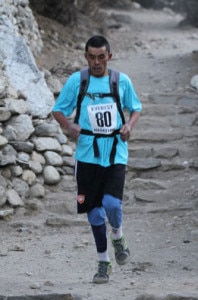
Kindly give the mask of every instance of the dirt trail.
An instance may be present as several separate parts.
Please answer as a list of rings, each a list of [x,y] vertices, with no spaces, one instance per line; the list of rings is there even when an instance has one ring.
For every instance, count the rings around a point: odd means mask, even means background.
[[[171,194],[184,193],[181,204],[179,197],[175,197],[175,201],[168,198],[162,204],[162,196],[157,197],[158,190],[155,190],[154,201],[134,201],[133,195],[134,191],[129,189],[133,175],[127,175],[127,198],[124,204],[124,230],[131,252],[131,261],[128,265],[121,267],[116,265],[112,250],[110,246],[110,256],[113,262],[113,271],[109,283],[105,285],[95,285],[91,283],[92,278],[96,269],[96,254],[91,232],[84,216],[65,216],[62,212],[62,201],[66,200],[74,208],[75,190],[68,193],[59,192],[46,195],[46,199],[41,202],[41,212],[36,211],[29,215],[25,214],[21,208],[10,222],[1,222],[0,251],[0,294],[9,296],[14,295],[36,295],[41,294],[68,293],[80,295],[82,299],[97,300],[131,300],[136,299],[138,295],[145,295],[140,299],[146,299],[146,295],[153,295],[150,299],[162,299],[167,295],[172,294],[172,300],[181,299],[173,295],[180,295],[182,299],[198,298],[198,261],[197,257],[198,243],[198,223],[197,196],[189,197],[191,191],[197,192],[197,171],[191,173],[179,170],[175,174],[175,178],[182,178],[180,185],[175,181],[178,188],[174,190],[174,181],[172,185]],[[129,74],[139,95],[143,102],[143,107],[149,106],[149,95],[166,95],[173,97],[180,95],[198,97],[190,86],[190,78],[198,72],[194,50],[198,50],[198,30],[192,28],[180,29],[178,24],[182,17],[174,14],[169,11],[159,12],[141,10],[130,13],[132,20],[131,24],[127,24],[117,30],[111,29],[108,34],[111,40],[114,57],[110,65]],[[45,221],[50,218],[56,218],[58,226],[46,226]],[[152,117],[158,129],[161,125],[159,115],[153,113]],[[155,178],[154,170],[147,175],[152,178],[167,182],[167,177]],[[48,55],[46,47],[43,64],[47,63]],[[61,222],[68,218],[68,224],[61,227]],[[50,208],[49,201],[54,201]],[[63,54],[59,62],[65,58]],[[169,123],[170,115],[166,115]],[[149,144],[141,144],[142,148]],[[191,182],[186,182],[191,177]],[[147,191],[147,196],[152,190]],[[55,51],[56,62],[57,56]]]

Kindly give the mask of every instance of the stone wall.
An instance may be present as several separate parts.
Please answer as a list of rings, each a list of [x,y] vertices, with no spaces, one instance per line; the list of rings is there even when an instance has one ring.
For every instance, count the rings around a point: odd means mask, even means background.
[[[30,48],[34,56],[38,56],[40,54],[43,44],[38,27],[38,25],[29,6],[29,0],[0,0],[0,25],[2,29],[2,25],[7,28],[7,31],[11,30],[15,35],[19,35],[23,38],[25,42]]]
[[[34,57],[40,53],[42,48],[42,42],[36,21],[35,20],[27,0],[7,0],[5,1],[0,1],[0,11],[1,15],[0,22],[0,171],[0,209],[0,217],[5,217],[6,215],[14,212],[14,208],[18,206],[26,206],[26,199],[42,198],[45,194],[45,186],[59,183],[62,175],[73,173],[73,149],[69,144],[66,136],[51,116],[51,111],[54,101],[54,94],[49,88],[46,82],[46,78],[50,79],[50,74],[46,72],[41,72],[36,65]]]

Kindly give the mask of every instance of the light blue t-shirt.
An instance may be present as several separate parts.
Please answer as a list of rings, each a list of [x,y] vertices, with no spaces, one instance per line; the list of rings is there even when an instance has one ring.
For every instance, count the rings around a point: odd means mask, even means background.
[[[80,116],[78,122],[81,128],[96,132],[97,133],[109,133],[116,129],[120,129],[122,125],[122,121],[114,100],[112,97],[107,97],[101,98],[97,96],[93,97],[86,95],[81,104]],[[75,155],[75,159],[84,162],[96,164],[106,167],[110,165],[109,159],[112,148],[114,137],[101,137],[97,139],[99,151],[99,157],[94,157],[93,140],[95,136],[80,134],[77,143]],[[68,78],[59,95],[53,108],[53,112],[62,112],[65,117],[70,117],[76,108],[80,85],[80,71],[77,71]],[[130,78],[125,74],[120,72],[119,83],[119,91],[122,110],[128,110],[131,114],[134,110],[139,112],[143,109],[141,103],[137,96]],[[109,75],[102,77],[98,77],[90,76],[89,86],[87,92],[89,94],[110,93]],[[117,164],[127,164],[128,158],[128,146],[127,142],[123,142],[118,133],[118,143],[116,147],[116,153],[114,163]]]

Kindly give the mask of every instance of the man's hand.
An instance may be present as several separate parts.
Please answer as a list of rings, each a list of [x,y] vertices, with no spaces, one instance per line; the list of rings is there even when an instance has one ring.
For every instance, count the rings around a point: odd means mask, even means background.
[[[138,120],[140,115],[140,112],[134,111],[136,112],[131,113],[129,121],[121,127],[120,131],[121,139],[124,141],[128,141],[130,137],[130,133]]]
[[[66,131],[66,132],[69,136],[75,140],[77,140],[79,136],[81,129],[79,125],[75,123],[74,123],[63,115],[61,112],[53,112],[53,115],[55,119],[60,125],[63,130]]]
[[[68,135],[72,138],[76,140],[76,138],[77,140],[80,134],[81,129],[79,125],[75,123],[70,123],[67,129]]]
[[[130,137],[131,128],[129,124],[127,123],[123,125],[120,130],[120,135],[122,140],[124,141],[128,141]]]

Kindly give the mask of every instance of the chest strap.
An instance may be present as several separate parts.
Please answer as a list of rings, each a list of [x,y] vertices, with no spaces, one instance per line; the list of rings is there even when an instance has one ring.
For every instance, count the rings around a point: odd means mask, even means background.
[[[115,156],[116,152],[116,148],[118,141],[118,139],[116,135],[119,134],[120,129],[118,129],[114,131],[110,134],[106,135],[107,134],[94,134],[92,131],[84,129],[81,129],[81,134],[89,135],[90,136],[94,136],[93,142],[94,156],[95,157],[99,157],[100,153],[99,154],[99,149],[97,141],[97,139],[103,137],[107,138],[110,137],[114,137],[114,139],[111,151],[109,160],[110,162],[110,164],[114,164]]]

